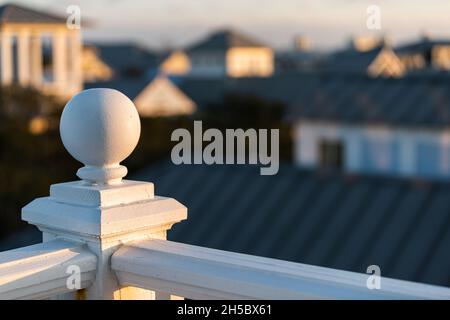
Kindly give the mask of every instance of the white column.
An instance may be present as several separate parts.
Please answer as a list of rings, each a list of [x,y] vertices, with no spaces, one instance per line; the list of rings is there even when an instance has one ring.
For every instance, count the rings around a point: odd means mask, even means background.
[[[351,129],[346,132],[345,137],[345,142],[344,151],[345,153],[344,164],[346,171],[351,172],[357,172],[361,170],[361,151],[363,139],[362,140],[363,134],[361,129]]]
[[[416,174],[416,162],[417,158],[416,149],[416,137],[410,133],[406,132],[399,134],[399,140],[401,141],[400,146],[400,173],[405,176],[410,176]]]
[[[21,86],[28,86],[30,79],[30,36],[29,32],[24,30],[18,34],[18,52],[17,50],[18,58],[18,81]]]
[[[69,46],[70,68],[70,74],[69,78],[70,84],[70,88],[75,92],[81,91],[83,82],[82,75],[82,49],[81,36],[79,30],[72,30],[69,35]]]
[[[13,75],[13,65],[12,42],[12,34],[6,31],[2,31],[0,35],[0,41],[1,47],[0,51],[1,57],[1,85],[9,85],[12,83]]]
[[[302,122],[298,122],[296,125],[294,141],[295,147],[295,160],[297,165],[310,168],[317,167],[319,164],[318,136],[316,130],[314,126],[310,126]]]
[[[31,51],[30,49],[31,57],[30,61],[31,65],[30,72],[31,73],[30,78],[32,85],[37,88],[40,88],[43,82],[43,61],[42,40],[40,34],[33,34],[31,38]]]
[[[52,50],[53,66],[53,79],[54,85],[57,91],[56,94],[59,95],[64,95],[66,90],[67,82],[67,39],[65,31],[57,31],[53,33]]]

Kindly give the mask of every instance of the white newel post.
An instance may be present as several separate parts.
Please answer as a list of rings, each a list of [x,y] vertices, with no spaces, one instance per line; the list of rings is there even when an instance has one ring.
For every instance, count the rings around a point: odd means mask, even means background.
[[[22,218],[32,224],[36,225],[43,232],[44,242],[56,238],[60,238],[85,243],[98,256],[98,265],[95,284],[86,291],[87,299],[131,299],[154,298],[153,292],[135,288],[120,288],[116,278],[110,267],[110,258],[120,245],[131,241],[152,238],[165,239],[167,230],[175,223],[187,218],[187,208],[174,199],[155,196],[153,183],[121,180],[128,173],[126,168],[119,163],[129,156],[137,144],[140,134],[140,120],[136,109],[132,101],[118,91],[111,89],[92,89],[83,91],[72,98],[65,107],[61,118],[60,127],[62,142],[71,155],[85,165],[76,174],[83,180],[51,185],[50,196],[36,199],[22,209]]]

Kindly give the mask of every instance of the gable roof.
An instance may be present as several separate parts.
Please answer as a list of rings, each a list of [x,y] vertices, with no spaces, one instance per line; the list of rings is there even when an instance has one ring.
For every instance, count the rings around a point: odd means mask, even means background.
[[[196,105],[194,101],[181,90],[176,83],[176,78],[169,77],[161,75],[157,75],[152,77],[143,76],[135,78],[122,78],[109,81],[98,81],[85,83],[85,89],[98,88],[110,88],[118,90],[134,101],[141,116],[158,115],[169,115],[192,114],[196,109]],[[161,99],[160,95],[153,95],[161,89],[165,90],[164,94],[170,94],[172,99],[176,99],[177,103],[166,107],[161,103],[166,103],[166,99]],[[164,109],[152,109],[156,105]]]
[[[196,106],[194,102],[186,95],[169,79],[165,75],[159,74],[135,97],[134,102],[138,111],[141,116],[160,116],[189,115],[195,112]]]
[[[404,66],[394,51],[388,46],[383,43],[380,45],[370,50],[361,52],[353,49],[348,49],[334,53],[325,60],[319,68],[323,71],[341,73],[345,73],[368,74],[372,76],[401,76],[404,72]]]
[[[183,76],[187,75],[191,68],[191,62],[188,56],[184,51],[180,50],[174,50],[168,54],[164,53],[163,55],[159,57],[160,63],[158,63],[160,72],[168,75]]]
[[[188,207],[188,219],[174,226],[167,234],[170,240],[196,245],[310,264],[365,273],[368,265],[379,265],[383,276],[446,286],[450,286],[450,199],[450,183],[432,182],[419,182],[405,179],[369,176],[346,176],[342,174],[299,170],[292,166],[282,165],[278,174],[273,176],[260,176],[258,166],[239,166],[173,165],[167,160],[135,174],[132,179],[154,181],[157,195],[173,197]]]
[[[66,23],[67,17],[60,15],[53,14],[41,11],[18,5],[14,4],[7,4],[0,6],[0,23]]]
[[[119,73],[119,77],[124,75],[128,70],[135,69],[139,69],[146,72],[152,68],[157,66],[157,56],[148,49],[133,43],[97,43],[92,45],[96,50],[100,58],[117,73]]]
[[[216,50],[225,51],[230,48],[237,47],[267,47],[257,40],[249,36],[237,31],[225,29],[226,30],[220,30],[211,34],[204,39],[196,43],[187,49],[188,53],[199,51],[208,50]]]

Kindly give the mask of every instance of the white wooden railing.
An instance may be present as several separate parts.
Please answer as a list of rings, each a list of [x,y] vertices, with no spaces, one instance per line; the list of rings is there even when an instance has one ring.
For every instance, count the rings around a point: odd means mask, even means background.
[[[151,290],[161,291],[191,299],[360,299],[449,299],[450,289],[385,278],[381,279],[380,290],[371,290],[367,288],[368,275],[260,257],[223,251],[162,240],[148,240],[126,244],[112,255],[112,267],[115,271],[121,286],[135,286]]]
[[[173,224],[187,218],[187,209],[174,199],[155,196],[153,183],[122,180],[128,170],[119,164],[131,153],[138,141],[140,132],[140,121],[133,103],[118,91],[107,89],[91,89],[79,93],[66,105],[61,120],[61,138],[69,153],[86,165],[77,172],[82,181],[51,185],[49,197],[36,199],[22,209],[22,218],[43,231],[43,243],[0,253],[0,299],[154,299],[184,297],[191,299],[450,299],[450,288],[441,287],[382,278],[380,290],[366,287],[367,275],[199,247],[167,241],[166,234]]]
[[[0,253],[0,299],[41,299],[51,297],[59,294],[63,294],[71,291],[68,285],[68,276],[67,272],[70,266],[77,266],[80,271],[80,289],[88,288],[93,282],[95,277],[97,260],[95,255],[88,250],[80,243],[69,242],[60,240],[55,240],[44,243]]]

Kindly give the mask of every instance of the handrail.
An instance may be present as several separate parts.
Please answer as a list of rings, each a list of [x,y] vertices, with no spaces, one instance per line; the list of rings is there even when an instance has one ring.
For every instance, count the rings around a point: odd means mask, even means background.
[[[133,286],[151,290],[161,291],[191,299],[450,299],[450,288],[441,287],[385,278],[381,278],[381,289],[368,289],[366,285],[368,275],[260,257],[217,250],[162,240],[146,240],[127,244],[114,253],[112,257],[112,266],[122,286]]]
[[[93,282],[95,275],[97,260],[95,255],[91,253],[80,244],[58,240],[54,240],[39,244],[3,252],[0,253],[0,299],[43,299],[76,290],[67,286],[67,280],[71,275],[73,269],[75,272],[80,271],[80,287],[75,289],[80,289],[87,288]],[[75,265],[74,269],[68,268]]]

